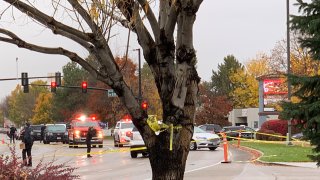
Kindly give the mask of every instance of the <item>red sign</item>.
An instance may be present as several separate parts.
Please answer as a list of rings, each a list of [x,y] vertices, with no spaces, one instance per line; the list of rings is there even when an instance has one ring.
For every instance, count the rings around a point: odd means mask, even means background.
[[[263,82],[264,94],[267,95],[280,95],[287,94],[287,85],[284,80],[285,79],[265,79]]]

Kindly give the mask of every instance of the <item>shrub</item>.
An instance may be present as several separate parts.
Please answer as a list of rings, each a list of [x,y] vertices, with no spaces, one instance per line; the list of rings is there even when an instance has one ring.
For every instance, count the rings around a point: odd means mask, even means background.
[[[278,133],[282,135],[282,136],[286,136],[286,135],[288,131],[288,121],[286,120],[282,120],[276,119],[278,120],[269,120],[265,122],[262,124],[261,129],[273,130],[276,133]],[[292,126],[291,130],[292,134],[298,133],[302,131],[295,125],[297,123],[294,121],[292,121]]]
[[[283,136],[279,133],[276,133],[272,130],[265,129],[260,129],[257,133],[256,135],[256,139],[260,140],[271,141],[282,141],[286,139],[282,137],[276,137],[279,136]],[[271,135],[275,135],[276,136],[271,136]],[[260,134],[261,133],[263,134]]]
[[[275,133],[279,133],[284,136],[285,136],[288,131],[287,132],[288,128],[288,121],[286,120],[269,120],[265,122],[264,122],[261,127],[261,129],[273,130]]]
[[[272,130],[264,129],[260,129],[256,135],[256,139],[261,140],[267,140],[265,141],[269,140],[269,137],[271,136],[267,135],[264,134],[274,134],[275,132]],[[262,133],[263,133],[263,134],[259,134]]]
[[[21,180],[19,179],[28,180],[51,180],[55,179],[60,180],[70,180],[79,179],[79,175],[72,175],[73,171],[77,168],[70,167],[65,164],[63,164],[53,165],[54,161],[50,161],[49,163],[45,163],[41,160],[38,165],[34,168],[31,168],[23,167],[23,164],[21,158],[17,157],[16,152],[15,146],[11,147],[8,145],[10,149],[11,153],[11,157],[8,156],[0,155],[0,179],[3,180],[10,180],[14,179]]]

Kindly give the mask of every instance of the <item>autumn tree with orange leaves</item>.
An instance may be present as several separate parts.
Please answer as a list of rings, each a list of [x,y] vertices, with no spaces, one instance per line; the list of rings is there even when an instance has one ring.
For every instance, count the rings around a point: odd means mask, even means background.
[[[230,125],[230,124],[227,117],[229,112],[232,110],[232,106],[231,102],[227,99],[227,96],[220,95],[216,95],[215,93],[211,91],[210,87],[210,83],[206,82],[204,82],[199,85],[200,102],[196,115],[196,119],[195,121],[197,125],[209,123],[218,124],[221,126],[225,126]]]

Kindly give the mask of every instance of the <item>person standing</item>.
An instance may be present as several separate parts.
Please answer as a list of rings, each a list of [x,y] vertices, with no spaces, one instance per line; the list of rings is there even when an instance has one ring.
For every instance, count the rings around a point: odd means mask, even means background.
[[[15,139],[16,135],[15,137],[17,129],[13,126],[15,125],[11,125],[10,130],[10,135],[9,133],[10,137],[10,145],[12,142],[15,143]]]
[[[32,166],[32,160],[31,151],[33,144],[32,130],[29,123],[26,123],[26,125],[23,131],[22,142],[26,143],[25,144],[25,149],[22,150],[23,164],[23,165],[28,166]],[[28,160],[27,158],[28,155]]]
[[[43,125],[41,127],[41,136],[40,143],[43,142],[44,138],[44,132],[46,127],[47,126]]]
[[[88,130],[86,137],[87,151],[87,158],[91,158],[92,157],[90,153],[91,151],[91,143],[92,137],[94,137],[96,133],[96,131],[93,127],[89,127]]]

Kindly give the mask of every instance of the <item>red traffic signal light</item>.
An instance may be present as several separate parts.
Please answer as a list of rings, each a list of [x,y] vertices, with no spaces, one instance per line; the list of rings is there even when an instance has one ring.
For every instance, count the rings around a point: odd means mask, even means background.
[[[85,81],[83,81],[81,85],[82,89],[82,92],[85,93],[87,92],[87,82]]]
[[[142,101],[141,106],[142,110],[147,110],[148,109],[148,105],[147,101]]]
[[[56,92],[56,88],[57,86],[56,82],[51,82],[51,92]]]

